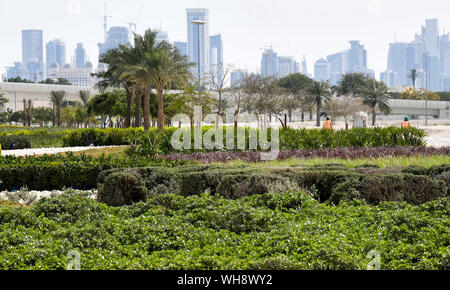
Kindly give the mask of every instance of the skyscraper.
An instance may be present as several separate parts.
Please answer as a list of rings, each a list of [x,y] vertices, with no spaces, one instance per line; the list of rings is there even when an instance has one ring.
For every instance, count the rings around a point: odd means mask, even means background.
[[[156,42],[158,43],[162,43],[160,42],[166,41],[168,44],[169,42],[168,32],[160,30],[159,32],[158,30],[156,37]]]
[[[100,43],[98,44],[99,50],[99,54],[100,56],[108,51],[108,50],[117,48],[120,45],[125,45],[129,44],[129,33],[128,28],[124,27],[111,27],[108,32],[104,43]]]
[[[86,56],[86,51],[84,48],[82,43],[78,43],[75,52],[75,68],[80,69],[85,67],[87,59]]]
[[[329,70],[330,80],[332,85],[336,85],[341,79],[343,74],[347,73],[348,71],[348,51],[342,51],[344,52],[337,53],[327,56],[327,60],[329,64]]]
[[[358,72],[362,73],[366,73],[367,67],[367,51],[364,47],[364,45],[360,44],[360,41],[351,41],[349,42],[351,46],[351,47],[348,53],[349,53],[349,71],[358,73]]]
[[[232,71],[230,79],[232,88],[233,87],[238,86],[240,81],[244,79],[244,78],[247,73],[245,70],[239,69],[237,70]]]
[[[262,56],[261,65],[261,75],[264,77],[278,77],[278,56],[276,52],[272,49],[265,49]]]
[[[401,42],[396,42],[390,44],[388,55],[388,62],[387,71],[395,73],[396,76],[394,82],[391,77],[389,80],[388,86],[392,87],[399,86],[404,86],[408,84],[408,44]]]
[[[281,78],[285,77],[296,72],[295,70],[296,68],[295,62],[293,57],[280,56],[278,59],[278,77]]]
[[[187,56],[187,42],[180,42],[175,41],[174,44],[174,45],[179,51],[183,56]]]
[[[223,77],[223,70],[224,66],[223,55],[223,44],[221,34],[219,34],[210,37],[210,70],[212,74],[217,80],[221,81]]]
[[[56,40],[51,41],[46,44],[46,60],[47,72],[52,65],[56,63],[60,67],[62,68],[66,63],[66,46],[65,44],[62,40],[58,39],[54,39]]]
[[[29,72],[29,76],[28,79],[36,81],[39,81],[43,79],[43,30],[22,30],[22,62]]]
[[[317,60],[314,66],[314,80],[319,81],[328,81],[330,78],[330,68],[329,64],[327,60],[323,58],[322,58],[318,60]]]
[[[209,72],[210,66],[210,48],[209,25],[209,9],[187,9],[187,47],[187,51],[189,62],[197,64],[192,69],[192,71],[196,76],[200,65],[200,79],[203,80]],[[196,25],[195,21],[199,22]]]

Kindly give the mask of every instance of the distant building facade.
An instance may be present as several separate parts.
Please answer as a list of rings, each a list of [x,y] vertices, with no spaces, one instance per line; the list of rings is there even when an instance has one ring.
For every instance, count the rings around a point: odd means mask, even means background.
[[[330,68],[329,64],[327,60],[323,58],[320,59],[315,62],[314,67],[314,80],[317,81],[329,81],[330,79]]]
[[[200,68],[200,79],[204,80],[209,73],[210,67],[210,46],[209,23],[209,9],[186,9],[187,17],[187,54],[190,62],[196,64],[196,65],[192,67],[192,71],[197,77],[199,66]],[[204,24],[195,24],[195,21],[200,21]]]

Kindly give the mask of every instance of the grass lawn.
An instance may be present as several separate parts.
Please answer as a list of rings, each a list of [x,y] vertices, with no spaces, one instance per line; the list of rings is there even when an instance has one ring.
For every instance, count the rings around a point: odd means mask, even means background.
[[[435,156],[420,156],[398,157],[367,158],[357,159],[324,158],[300,159],[276,160],[263,163],[251,163],[257,166],[281,167],[304,166],[310,166],[328,164],[334,163],[339,164],[343,164],[349,168],[353,168],[362,165],[369,164],[379,166],[380,168],[393,167],[405,167],[413,165],[423,166],[427,168],[435,165],[450,164],[450,156],[437,155]],[[235,165],[249,164],[248,162],[242,161],[233,161],[229,163]]]

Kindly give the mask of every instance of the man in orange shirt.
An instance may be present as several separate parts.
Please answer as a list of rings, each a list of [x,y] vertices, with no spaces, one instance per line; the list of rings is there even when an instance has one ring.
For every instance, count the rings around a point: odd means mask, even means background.
[[[404,122],[403,120],[401,127],[404,128],[411,128],[411,122],[410,124],[409,119],[407,116],[404,118]]]
[[[323,126],[323,128],[329,130],[333,130],[333,126],[331,121],[329,117],[327,117],[325,122]]]

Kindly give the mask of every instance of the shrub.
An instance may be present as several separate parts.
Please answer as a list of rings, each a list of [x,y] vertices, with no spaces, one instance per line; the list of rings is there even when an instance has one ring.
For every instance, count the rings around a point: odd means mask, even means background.
[[[349,201],[353,199],[363,199],[372,204],[378,204],[385,201],[394,201],[399,202],[404,201],[413,204],[421,204],[444,197],[447,193],[447,187],[445,182],[425,176],[407,174],[405,175],[396,174],[392,175],[363,175],[349,179],[335,186],[332,190],[329,202],[336,204],[342,201]]]
[[[26,136],[0,136],[0,141],[1,147],[4,151],[5,150],[26,149],[31,147],[30,137]]]
[[[117,206],[130,205],[130,204],[146,200],[148,192],[142,181],[140,179],[139,175],[131,170],[125,170],[127,171],[117,172],[110,175],[105,179],[105,183],[100,186],[98,190],[98,201],[102,202],[110,206]]]

